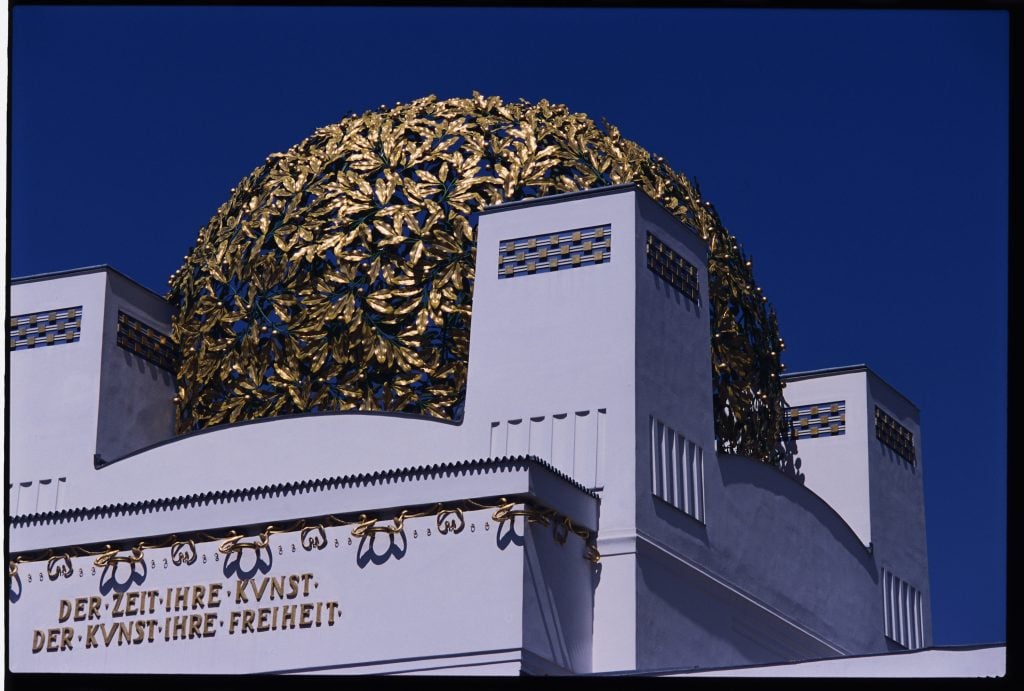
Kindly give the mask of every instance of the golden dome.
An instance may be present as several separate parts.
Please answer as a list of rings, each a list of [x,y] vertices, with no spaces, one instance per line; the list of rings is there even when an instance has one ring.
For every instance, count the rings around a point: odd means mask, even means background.
[[[178,381],[177,429],[181,433],[218,424],[300,412],[386,409],[459,420],[465,399],[477,214],[482,207],[500,202],[633,181],[708,241],[716,433],[722,449],[772,461],[784,428],[779,336],[774,312],[756,288],[749,263],[696,185],[606,123],[600,126],[584,115],[547,102],[510,104],[474,93],[472,98],[440,101],[433,96],[368,112],[322,128],[284,154],[275,154],[243,180],[200,233],[196,244],[171,279],[169,297],[178,309],[172,333],[182,355]]]

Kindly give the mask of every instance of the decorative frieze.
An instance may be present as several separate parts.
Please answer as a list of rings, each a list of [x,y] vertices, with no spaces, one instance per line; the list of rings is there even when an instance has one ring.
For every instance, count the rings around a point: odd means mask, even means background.
[[[699,303],[699,284],[697,267],[689,262],[648,231],[646,243],[647,267],[675,289],[694,303]]]
[[[556,271],[603,263],[610,261],[611,243],[611,225],[602,225],[591,227],[529,236],[501,241],[499,246],[498,279]]]
[[[844,435],[846,430],[845,407],[845,400],[789,407],[787,413],[790,425],[791,439],[801,439]]]
[[[177,369],[178,355],[170,337],[158,331],[144,323],[122,312],[118,312],[117,345],[170,372],[174,373]]]
[[[912,463],[916,462],[913,434],[876,405],[875,410],[875,423],[876,437],[884,444],[889,447],[899,456]]]
[[[11,317],[9,323],[9,350],[15,351],[75,342],[80,340],[82,312],[82,305],[54,310],[25,314]]]

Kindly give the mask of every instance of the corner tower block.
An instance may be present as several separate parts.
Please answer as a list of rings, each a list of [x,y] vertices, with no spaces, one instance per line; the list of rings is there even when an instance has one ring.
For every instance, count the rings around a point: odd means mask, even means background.
[[[466,417],[489,428],[487,455],[497,456],[529,453],[545,459],[587,487],[602,491],[602,529],[635,526],[635,490],[640,474],[646,479],[650,470],[630,462],[646,444],[650,416],[656,407],[658,418],[708,449],[713,448],[709,317],[707,310],[706,246],[694,230],[683,225],[632,183],[503,204],[484,211],[479,219]]]
[[[787,375],[785,379],[795,454],[805,486],[822,498],[844,519],[864,545],[870,548],[881,575],[888,639],[907,649],[931,645],[930,601],[926,542],[920,413],[914,404],[865,365],[856,365]]]
[[[467,399],[467,421],[490,429],[489,456],[528,453],[544,458],[588,488],[595,488],[601,498],[599,544],[602,555],[600,585],[595,592],[594,631],[595,670],[636,669],[641,627],[637,606],[638,564],[633,540],[638,533],[661,533],[663,521],[650,510],[653,474],[662,499],[695,514],[704,496],[698,477],[683,470],[705,454],[714,454],[707,246],[694,229],[686,227],[632,183],[506,204],[486,210],[479,219]]]
[[[173,436],[174,352],[169,339],[171,308],[163,299],[107,266],[23,278],[12,282],[8,346],[10,353],[10,460],[9,512],[13,515],[65,509],[75,489],[75,479],[93,471],[95,465]]]

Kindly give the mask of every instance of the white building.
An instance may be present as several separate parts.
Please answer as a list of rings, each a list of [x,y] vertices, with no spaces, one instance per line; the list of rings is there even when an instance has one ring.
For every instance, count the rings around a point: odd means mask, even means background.
[[[223,661],[252,672],[499,674],[649,672],[815,660],[925,648],[932,645],[918,410],[865,365],[789,375],[786,391],[796,431],[797,476],[752,459],[717,453],[713,426],[706,245],[632,183],[500,205],[480,215],[465,417],[458,423],[387,413],[306,414],[227,425],[175,437],[169,304],[111,268],[97,267],[13,281],[10,310],[9,660],[13,672],[224,672]],[[665,279],[665,266],[694,267],[697,291]],[[539,251],[569,246],[565,261],[550,271]]]

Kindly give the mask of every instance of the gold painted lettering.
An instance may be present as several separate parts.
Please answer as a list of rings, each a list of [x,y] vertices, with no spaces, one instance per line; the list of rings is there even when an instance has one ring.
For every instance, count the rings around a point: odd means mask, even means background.
[[[186,635],[188,619],[187,615],[182,615],[173,617],[173,624],[172,639],[175,640],[184,639]]]
[[[248,603],[248,599],[245,593],[246,584],[251,582],[248,580],[238,580],[235,595],[235,604]]]
[[[118,647],[126,643],[130,645],[132,638],[132,628],[130,622],[122,622],[117,625],[118,639]]]
[[[250,581],[253,594],[256,602],[260,602],[267,587],[269,579],[269,577],[264,576],[258,588],[253,581]]]
[[[192,587],[192,594],[191,605],[192,609],[203,608],[203,602],[205,595],[205,586],[197,585]]]
[[[299,623],[300,628],[308,628],[312,626],[311,613],[313,609],[313,605],[310,603],[303,603],[301,606],[300,625]]]
[[[135,592],[127,593],[125,600],[125,616],[133,616],[139,614],[139,593]]]
[[[263,632],[269,630],[269,622],[268,620],[271,612],[271,608],[259,608],[256,627],[257,632]]]
[[[203,636],[203,619],[202,615],[190,615],[189,639]]]
[[[284,575],[279,578],[273,578],[271,581],[271,587],[270,598],[271,600],[275,599],[275,592],[277,600],[283,599],[284,595]]]
[[[88,619],[100,618],[100,607],[102,600],[102,598],[98,596],[91,596],[89,599],[89,606]]]
[[[207,605],[210,608],[215,608],[220,606],[220,592],[223,587],[221,583],[214,583],[209,585],[209,595]]]
[[[86,607],[88,603],[88,598],[75,598],[75,604],[74,621],[83,621],[86,617]]]
[[[87,626],[86,635],[86,648],[95,648],[99,646],[96,640],[96,634],[99,629],[99,625],[91,624]]]
[[[295,605],[285,605],[280,607],[282,611],[281,630],[286,628],[290,629],[295,627],[296,623],[295,619],[297,606]]]
[[[59,612],[58,623],[62,623],[66,621],[71,617],[73,610],[71,601],[62,598],[59,603]]]
[[[188,592],[189,588],[187,586],[183,587],[175,588],[174,597],[175,602],[174,606],[174,610],[177,611],[188,608]]]
[[[136,621],[134,624],[134,636],[131,642],[133,644],[139,644],[145,641],[147,621]]]

